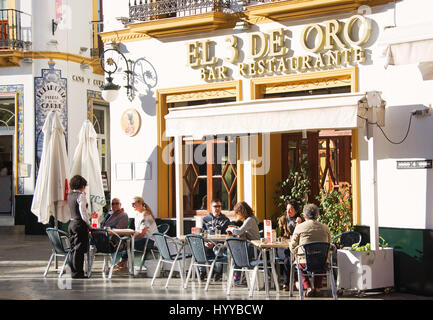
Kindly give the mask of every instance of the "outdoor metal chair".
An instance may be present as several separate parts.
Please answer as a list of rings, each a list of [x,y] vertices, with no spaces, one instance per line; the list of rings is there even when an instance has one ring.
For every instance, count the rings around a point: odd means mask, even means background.
[[[176,238],[170,237],[162,233],[156,232],[158,233],[153,233],[153,235],[156,247],[158,248],[160,257],[154,274],[151,282],[151,286],[153,286],[156,277],[159,273],[161,269],[164,262],[171,264],[170,272],[168,278],[166,282],[165,288],[167,288],[170,280],[174,271],[176,264],[178,265],[181,281],[183,286],[184,282],[183,275],[183,269],[179,261],[186,259],[191,258],[191,254],[184,253],[184,244],[180,240]]]
[[[352,247],[353,244],[358,244],[360,243],[362,239],[362,235],[358,232],[354,231],[348,231],[339,234],[332,239],[332,242],[338,247]]]
[[[338,270],[337,251],[336,253],[337,248],[351,247],[354,245],[358,245],[360,244],[362,240],[362,236],[359,232],[355,231],[347,231],[342,233],[341,233],[336,236],[332,239],[332,241],[335,247],[334,248],[335,251],[333,255],[332,262],[332,266],[334,270],[334,274],[335,280],[338,276]]]
[[[142,271],[142,268],[144,264],[146,255],[150,251],[153,257],[153,259],[157,259],[156,258],[155,252],[159,251],[155,245],[151,248],[149,249],[147,249],[149,239],[148,238],[145,244],[144,249],[145,250],[140,250],[136,249],[133,251],[142,252],[142,254],[140,262],[139,273]],[[170,224],[164,223],[157,226],[158,230],[159,233],[166,234],[169,230],[170,226],[168,225]]]
[[[261,249],[256,259],[251,258],[248,251],[248,247],[251,246],[255,249],[254,245],[249,241],[245,239],[241,238],[234,237],[226,238],[226,243],[231,256],[232,265],[229,272],[229,276],[227,288],[227,295],[229,297],[233,281],[234,272],[237,271],[248,273],[252,273],[252,281],[251,285],[248,275],[246,278],[249,291],[249,296],[252,297],[259,269],[261,266],[263,269],[263,262],[261,259]]]
[[[323,242],[315,241],[299,245],[294,249],[295,257],[295,261],[292,266],[298,270],[299,292],[299,296],[302,301],[303,299],[303,293],[302,276],[313,277],[312,285],[314,290],[314,277],[317,276],[325,276],[330,279],[331,285],[332,295],[335,300],[337,299],[337,294],[332,266],[328,261],[328,256],[330,252],[332,260],[332,247],[333,245],[327,242]],[[299,256],[304,256],[306,261],[305,264],[305,268],[302,268],[299,263]],[[293,293],[294,279],[291,275],[290,292],[290,297]],[[301,252],[298,251],[302,248]]]
[[[205,289],[203,290],[207,291],[211,280],[214,269],[216,263],[227,263],[227,256],[222,253],[223,244],[217,244],[210,240],[206,240],[200,235],[189,234],[185,237],[191,249],[192,257],[191,263],[189,269],[185,282],[184,287],[186,289],[188,285],[188,282],[194,267],[197,275],[198,282],[200,283],[201,281],[198,268],[203,267],[210,268],[207,279]],[[208,258],[206,255],[206,251],[205,242],[211,243],[215,246],[213,248],[215,254],[215,258]]]
[[[111,279],[112,274],[118,254],[123,243],[126,239],[125,237],[121,237],[113,231],[109,231],[106,229],[99,228],[95,228],[90,230],[91,245],[95,248],[92,251],[92,260],[89,267],[89,277],[90,277],[94,261],[96,256],[103,256],[103,274],[105,275],[107,268],[107,257],[109,257],[111,266],[109,271],[108,278]],[[116,241],[112,241],[118,244],[114,247],[110,242],[110,236],[116,238]]]
[[[56,228],[46,228],[46,232],[53,247],[51,257],[50,255],[49,261],[46,268],[44,274],[43,272],[43,277],[46,277],[49,269],[54,258],[56,259],[56,270],[57,268],[57,257],[65,257],[61,270],[59,272],[59,278],[61,278],[65,268],[67,261],[69,260],[70,254],[69,235],[65,232]],[[65,240],[65,246],[64,242]]]

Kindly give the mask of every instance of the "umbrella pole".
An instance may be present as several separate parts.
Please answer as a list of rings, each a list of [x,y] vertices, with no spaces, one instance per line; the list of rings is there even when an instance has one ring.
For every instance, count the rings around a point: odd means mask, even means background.
[[[55,216],[53,217],[54,219],[54,228],[57,229],[58,229],[58,222],[56,216],[57,218],[57,207],[55,203],[54,204],[55,212]],[[57,271],[58,268],[58,264],[57,255],[55,255],[55,265]]]

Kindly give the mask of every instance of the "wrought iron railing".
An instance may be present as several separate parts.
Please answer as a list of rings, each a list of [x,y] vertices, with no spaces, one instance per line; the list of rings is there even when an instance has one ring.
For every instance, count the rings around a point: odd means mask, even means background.
[[[32,28],[31,15],[25,13],[17,10],[11,9],[0,9],[0,50],[9,49],[26,50],[30,48],[32,41]]]
[[[196,15],[211,12],[216,12],[233,13],[238,11],[237,9],[238,5],[236,0],[159,0],[152,2],[149,0],[129,1],[129,17],[130,21],[141,21],[156,20],[171,17],[178,17]]]

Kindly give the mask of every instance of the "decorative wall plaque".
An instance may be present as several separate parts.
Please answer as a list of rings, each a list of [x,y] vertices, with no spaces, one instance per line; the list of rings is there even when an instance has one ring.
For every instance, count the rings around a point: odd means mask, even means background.
[[[131,137],[136,135],[140,128],[140,124],[141,120],[140,116],[137,110],[130,108],[132,109],[128,109],[122,114],[121,119],[121,124],[122,130],[126,135]]]

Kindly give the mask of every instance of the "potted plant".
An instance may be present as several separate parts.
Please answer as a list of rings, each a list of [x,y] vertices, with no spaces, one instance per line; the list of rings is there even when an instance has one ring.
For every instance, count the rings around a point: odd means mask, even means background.
[[[321,213],[318,220],[328,226],[330,230],[332,238],[343,232],[353,230],[352,213],[352,199],[350,189],[348,186],[341,186],[343,187],[327,192],[323,188],[317,198],[320,202],[319,208]]]
[[[302,212],[303,208],[308,202],[308,197],[311,192],[311,183],[308,174],[307,168],[308,166],[306,162],[301,165],[299,170],[290,170],[287,179],[277,183],[277,188],[274,195],[274,200],[278,208],[278,212],[274,215],[272,220],[275,221],[281,216],[285,214],[286,208],[286,202],[290,200],[294,201],[297,207],[298,212]],[[280,236],[280,231],[277,227],[277,235]]]

